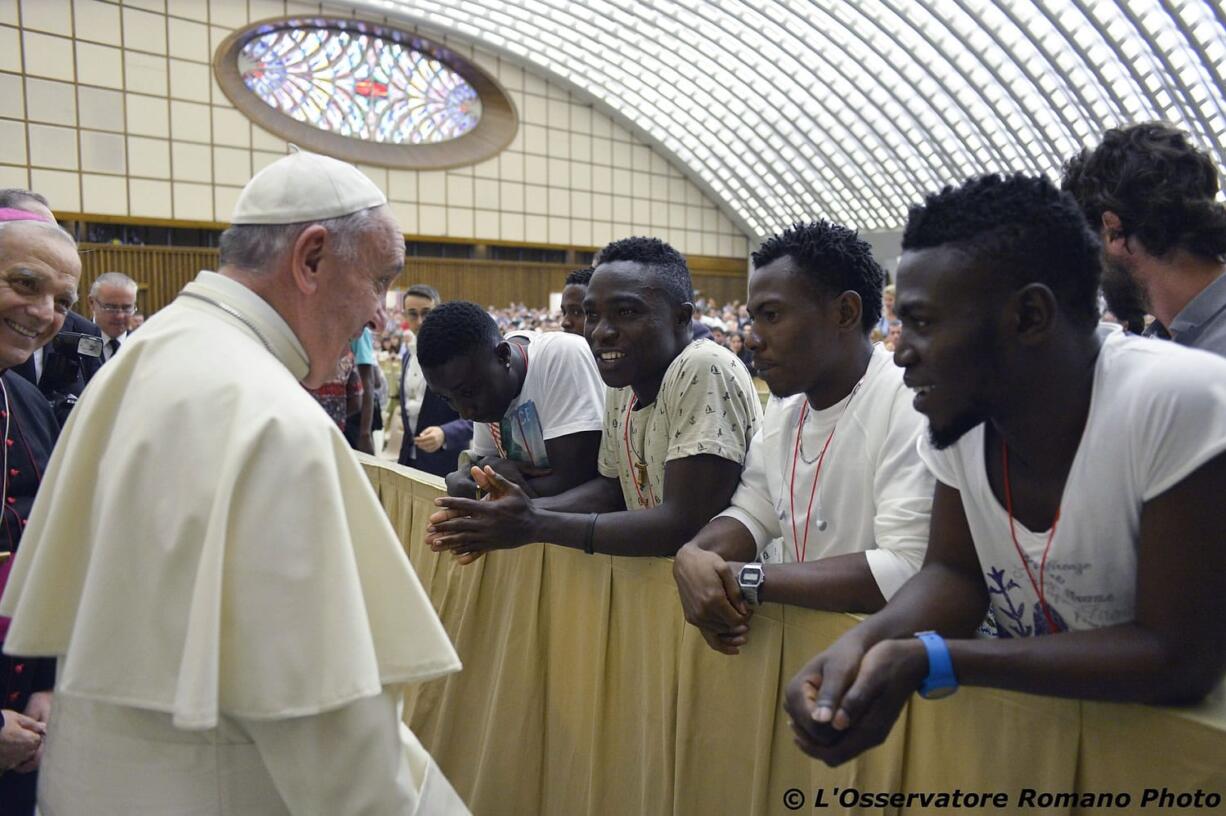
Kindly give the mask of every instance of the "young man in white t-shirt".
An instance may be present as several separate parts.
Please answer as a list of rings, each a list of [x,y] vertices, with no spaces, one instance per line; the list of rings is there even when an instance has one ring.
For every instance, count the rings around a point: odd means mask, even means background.
[[[687,621],[698,627],[713,649],[734,655],[746,641],[754,605],[769,601],[835,611],[876,612],[920,568],[927,544],[933,482],[914,445],[924,426],[889,352],[868,339],[881,311],[884,274],[865,243],[850,229],[820,221],[798,225],[766,241],[754,254],[748,304],[754,321],[746,336],[760,374],[774,395],[750,447],[738,489],[728,507],[678,552],[673,569]]]
[[[833,766],[884,740],[909,695],[945,696],[962,683],[1069,697],[1160,703],[1195,701],[1210,692],[1226,669],[1226,594],[1220,590],[1226,564],[1226,516],[1218,508],[1226,489],[1226,361],[1207,353],[1116,334],[1103,339],[1095,332],[1101,248],[1073,201],[1043,178],[983,176],[931,197],[910,212],[897,279],[897,311],[904,328],[895,356],[930,427],[920,451],[936,476],[930,543],[924,567],[885,607],[812,660],[789,684],[786,704],[801,749]]]
[[[417,356],[428,386],[474,424],[470,454],[479,465],[490,464],[533,496],[555,495],[594,476],[602,424],[604,389],[586,341],[566,333],[515,333],[503,339],[494,320],[481,307],[463,300],[437,306],[422,324],[417,340]],[[454,495],[476,494],[466,467],[447,476],[448,491]]]
[[[671,555],[727,504],[737,486],[746,452],[761,417],[761,406],[747,369],[730,351],[709,341],[691,341],[692,285],[686,261],[675,249],[654,238],[631,237],[610,244],[601,251],[584,299],[586,335],[607,388],[598,475],[559,495],[534,500],[516,486],[488,471],[478,476],[491,495],[483,501],[446,497],[435,501],[443,510],[432,516],[426,539],[435,550],[449,550],[467,561],[485,551],[543,541],[593,552],[623,555]]]

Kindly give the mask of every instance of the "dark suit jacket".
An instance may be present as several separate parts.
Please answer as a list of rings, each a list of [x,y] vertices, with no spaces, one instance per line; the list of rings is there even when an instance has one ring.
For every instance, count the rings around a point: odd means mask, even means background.
[[[86,385],[102,364],[101,358],[82,357],[80,371],[75,381],[69,385],[67,392],[79,396]],[[61,331],[82,333],[101,337],[101,331],[95,323],[71,311],[66,316],[65,322]],[[35,385],[49,398],[52,394],[50,381],[37,382],[34,361],[32,357],[24,363],[11,369]],[[57,357],[52,344],[48,343],[44,348],[43,371],[47,371],[49,366]]]
[[[399,456],[399,464],[416,468],[440,476],[445,476],[456,469],[460,452],[466,448],[472,436],[472,422],[463,419],[438,395],[427,386],[417,420],[416,427],[410,427],[406,407],[406,380],[411,360],[407,351],[402,358],[400,393],[400,407],[402,423],[405,429]],[[433,426],[441,427],[445,435],[445,446],[432,454],[417,449],[415,459],[411,458],[415,436],[423,430]]]

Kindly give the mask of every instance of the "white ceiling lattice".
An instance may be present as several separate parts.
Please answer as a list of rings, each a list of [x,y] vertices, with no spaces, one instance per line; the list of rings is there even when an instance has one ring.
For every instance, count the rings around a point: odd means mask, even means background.
[[[1186,129],[1226,166],[1226,11],[1217,0],[660,0],[353,0],[353,6],[441,30],[520,61],[593,99],[670,155],[756,238],[775,232],[797,220],[822,216],[865,230],[899,229],[909,207],[928,192],[973,174],[1012,170],[1056,175],[1063,160],[1115,124],[1162,118]]]

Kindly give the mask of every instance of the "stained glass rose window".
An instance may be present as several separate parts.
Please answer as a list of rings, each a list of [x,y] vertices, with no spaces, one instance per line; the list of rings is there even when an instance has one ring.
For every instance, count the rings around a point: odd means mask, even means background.
[[[350,160],[414,167],[453,166],[486,158],[508,144],[516,131],[514,112],[510,102],[488,73],[449,50],[410,33],[356,20],[321,18],[272,20],[231,36],[218,50],[214,63],[219,82],[230,100],[263,127],[299,144]]]
[[[464,135],[478,125],[482,108],[477,91],[458,74],[432,57],[398,42],[362,33],[332,29],[287,29],[264,34],[248,41],[239,52],[239,70],[247,87],[269,105],[299,121],[345,136],[378,142],[420,144],[446,141]]]

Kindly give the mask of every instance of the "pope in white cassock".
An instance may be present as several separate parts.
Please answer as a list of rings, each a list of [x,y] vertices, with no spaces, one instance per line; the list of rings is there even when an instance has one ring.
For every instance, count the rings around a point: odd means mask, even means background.
[[[370,321],[381,320],[384,293],[404,264],[403,238],[380,190],[350,164],[297,151],[259,172],[243,190],[221,243],[219,272],[202,272],[97,375],[65,427],[48,467],[0,608],[14,619],[4,646],[15,654],[61,657],[39,793],[43,816],[259,814],[467,814],[466,807],[401,719],[402,685],[458,670],[461,665],[364,473],[339,431],[305,389],[329,378],[344,347]]]

